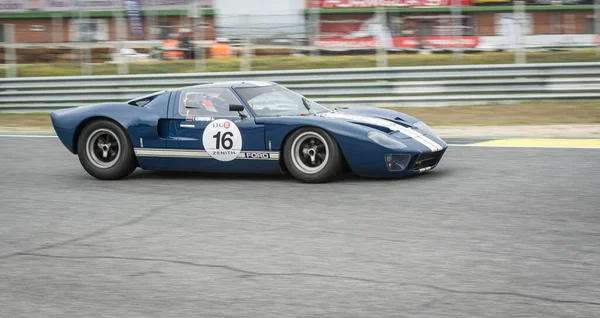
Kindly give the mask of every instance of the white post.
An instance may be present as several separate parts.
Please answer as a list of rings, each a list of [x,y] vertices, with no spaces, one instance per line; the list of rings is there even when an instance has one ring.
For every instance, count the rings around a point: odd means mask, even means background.
[[[526,63],[525,49],[524,38],[525,16],[525,5],[523,0],[515,0],[513,16],[518,26],[517,37],[518,41],[517,42],[517,50],[515,54],[515,63],[522,64]]]
[[[119,57],[119,61],[117,62],[118,72],[120,71],[120,65],[119,67],[121,56],[120,58],[121,41],[120,43],[119,32],[119,21],[118,14],[117,12],[113,10],[112,13],[112,17],[114,25],[114,56],[118,56]],[[110,33],[109,36],[109,40],[111,40],[110,37]]]
[[[149,30],[148,30],[150,34],[150,40],[156,40],[155,30],[156,20],[156,13],[154,9],[155,1],[156,0],[150,0],[150,2],[149,6],[150,6],[147,11],[148,12]]]
[[[4,40],[5,44],[4,48],[5,50],[5,63],[7,66],[6,73],[6,77],[17,77],[16,62],[16,54],[14,44],[14,24],[4,24]]]
[[[91,75],[91,53],[90,44],[86,43],[85,39],[80,39],[79,43],[80,47],[80,55],[81,75]],[[89,17],[89,12],[87,11],[79,10],[79,26],[78,30],[81,31],[80,27],[85,24],[87,24],[90,22]]]
[[[599,41],[600,35],[600,0],[595,0],[594,3],[594,26],[596,38],[596,55],[600,57],[600,45]]]
[[[240,60],[241,64],[241,71],[250,71],[251,69],[251,40],[250,29],[249,16],[244,14],[243,18],[243,22],[245,33],[246,31],[245,37],[245,41],[244,50],[243,52]]]
[[[379,32],[380,32],[378,41],[377,58],[377,67],[387,67],[388,65],[387,50],[385,40],[385,36],[386,36],[385,32],[387,25],[387,18],[385,8],[381,6],[376,7],[376,12],[380,26]]]
[[[118,70],[118,74],[121,75],[128,74],[128,64],[126,60],[121,56],[121,49],[123,49],[125,45],[126,33],[127,32],[126,28],[125,17],[122,15],[118,15],[114,18],[116,18],[116,36],[118,45],[117,46],[117,53],[119,57],[119,60],[117,64]]]
[[[313,0],[309,15],[310,17],[311,25],[310,29],[312,33],[310,37],[312,50],[310,54],[313,61],[319,61],[320,57],[319,54],[319,50],[317,44],[320,39],[320,10],[319,6],[320,0]]]
[[[52,41],[55,43],[62,43],[63,41],[63,18],[62,16],[57,14],[53,14],[52,17]]]
[[[452,12],[452,32],[454,45],[453,46],[453,58],[462,58],[462,46],[461,42],[462,36],[462,22],[460,0],[452,0],[453,4],[451,14]]]
[[[197,45],[195,46],[196,52],[195,50],[196,70],[204,71],[206,67],[204,52],[204,45],[203,47],[204,40],[203,15],[203,11],[201,3],[201,0],[196,0],[198,1],[197,14],[198,18],[195,22],[194,34],[195,34]]]

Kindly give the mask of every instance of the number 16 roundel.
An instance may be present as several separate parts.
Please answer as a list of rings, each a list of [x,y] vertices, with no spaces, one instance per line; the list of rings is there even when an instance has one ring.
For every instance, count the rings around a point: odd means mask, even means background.
[[[242,137],[240,131],[233,121],[225,119],[219,119],[209,123],[204,131],[202,140],[204,148],[210,156],[220,161],[233,161],[239,154],[242,147]]]

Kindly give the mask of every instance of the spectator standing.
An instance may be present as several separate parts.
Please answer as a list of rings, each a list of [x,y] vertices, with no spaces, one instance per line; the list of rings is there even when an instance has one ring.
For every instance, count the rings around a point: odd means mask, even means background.
[[[228,44],[229,40],[226,38],[217,38],[215,42],[210,48],[210,56],[213,58],[223,58],[230,57],[234,54],[233,53],[232,47]]]

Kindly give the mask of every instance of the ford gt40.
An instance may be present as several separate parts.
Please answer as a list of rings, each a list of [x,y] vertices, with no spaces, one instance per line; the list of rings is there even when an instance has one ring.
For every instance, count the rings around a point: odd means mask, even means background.
[[[448,145],[424,123],[404,113],[378,108],[328,108],[273,82],[241,81],[198,85],[161,91],[120,103],[104,103],[54,111],[51,116],[53,126],[59,138],[69,151],[77,155],[84,169],[92,176],[105,180],[125,178],[138,167],[149,170],[181,170],[219,172],[287,173],[304,182],[328,182],[346,170],[357,175],[371,177],[399,177],[421,173],[436,168]]]

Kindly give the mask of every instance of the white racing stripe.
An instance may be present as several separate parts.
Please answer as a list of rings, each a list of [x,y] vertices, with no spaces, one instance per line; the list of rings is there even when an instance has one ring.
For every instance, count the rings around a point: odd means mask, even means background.
[[[398,131],[410,137],[416,141],[422,144],[428,148],[432,151],[439,151],[443,149],[443,147],[429,138],[425,136],[421,133],[405,127],[390,121],[378,118],[356,115],[352,115],[336,113],[326,113],[320,115],[324,117],[329,117],[349,120],[384,127],[389,129],[393,131]]]
[[[423,135],[420,135],[416,136],[411,136],[412,138],[428,147],[430,150],[434,151],[438,151],[443,149],[443,147],[437,143],[427,137]],[[404,133],[410,136],[411,130],[403,127],[404,129],[409,130],[406,132],[400,129],[400,132]]]
[[[428,147],[430,150],[435,151],[439,151],[443,149],[443,147],[429,138],[424,135],[413,130],[402,126],[401,125],[397,125],[397,130],[406,135],[411,137],[417,141]]]
[[[418,133],[412,130],[399,125],[396,126],[398,126],[395,130],[396,130],[408,136],[424,145],[432,151],[438,151],[443,149],[440,145],[434,142],[420,133]]]

